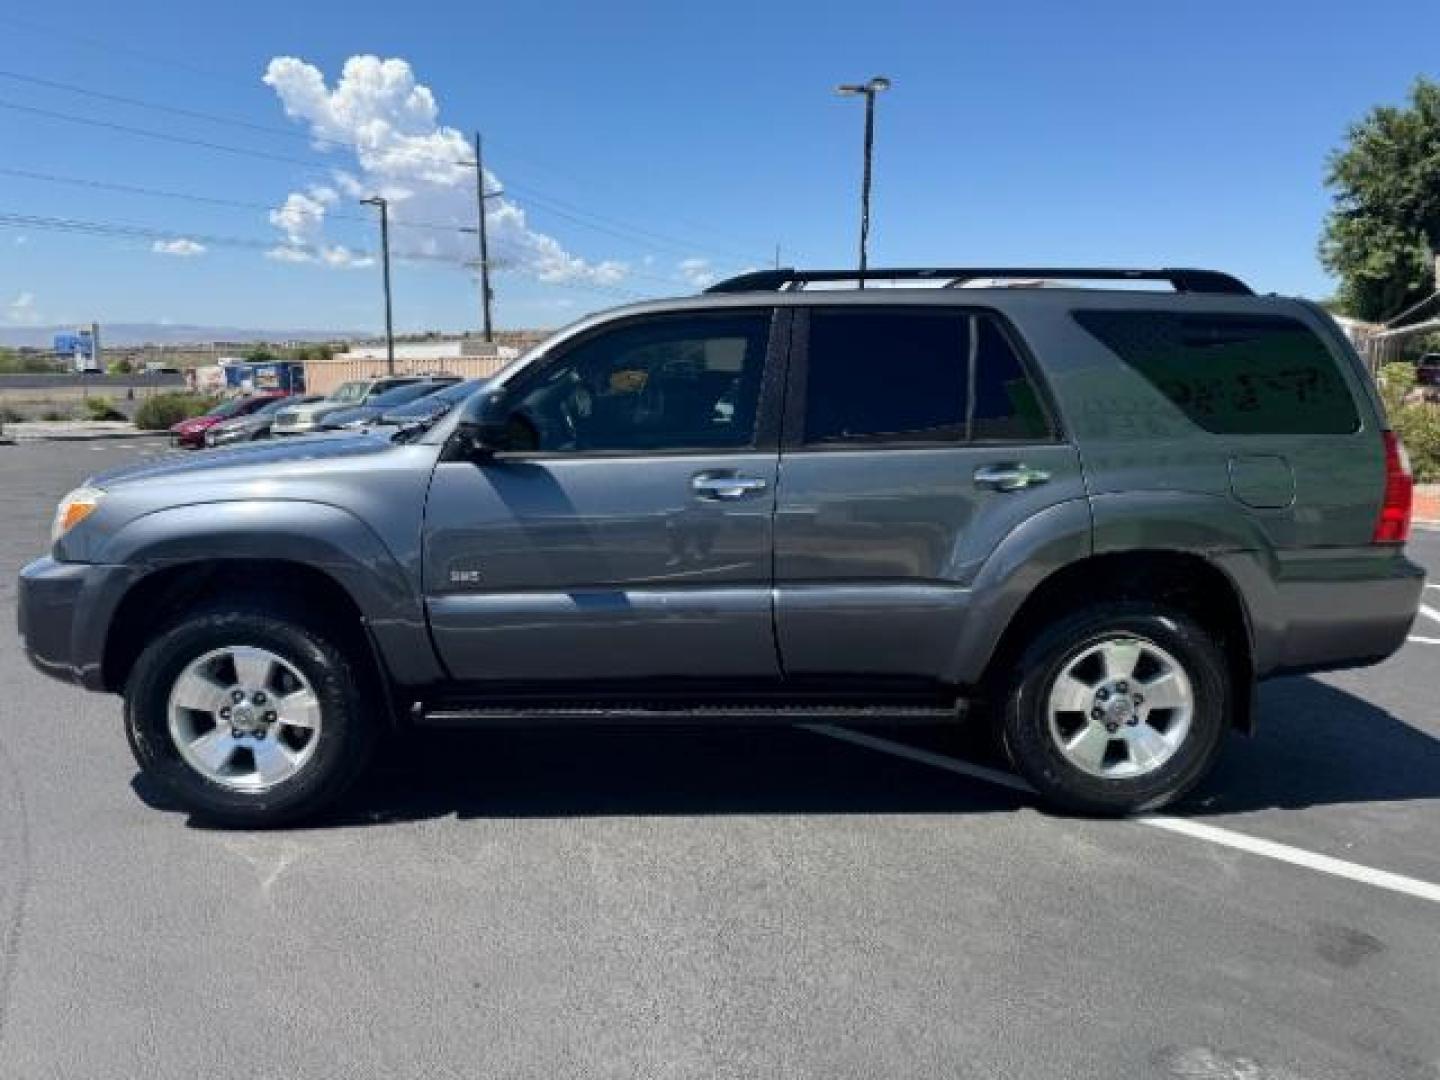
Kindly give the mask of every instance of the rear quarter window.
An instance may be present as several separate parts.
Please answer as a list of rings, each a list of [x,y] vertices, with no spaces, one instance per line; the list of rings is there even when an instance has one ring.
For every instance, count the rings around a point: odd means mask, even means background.
[[[1336,359],[1314,332],[1297,320],[1281,315],[1104,310],[1074,311],[1075,320],[1088,332],[1161,391],[1194,423],[1209,432],[1224,434],[1350,434],[1359,428],[1359,414]]]

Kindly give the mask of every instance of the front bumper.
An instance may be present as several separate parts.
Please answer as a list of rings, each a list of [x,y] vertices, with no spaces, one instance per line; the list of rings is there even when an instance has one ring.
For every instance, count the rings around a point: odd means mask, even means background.
[[[59,562],[47,556],[31,563],[22,569],[18,584],[17,622],[25,653],[32,664],[46,675],[94,690],[104,690],[103,666],[105,637],[116,607],[136,575],[132,567]]]

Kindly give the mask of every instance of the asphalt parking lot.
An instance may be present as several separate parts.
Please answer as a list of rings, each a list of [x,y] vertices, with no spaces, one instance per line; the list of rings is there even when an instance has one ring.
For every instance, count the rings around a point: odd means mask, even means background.
[[[1150,822],[1097,822],[1048,816],[954,731],[869,731],[862,745],[825,730],[432,733],[391,752],[336,816],[315,827],[261,835],[196,828],[138,780],[121,732],[119,700],[71,690],[30,670],[13,631],[14,573],[44,548],[54,502],[90,472],[161,448],[148,441],[0,446],[0,1077],[819,1077],[1167,1077],[1248,1080],[1440,1078],[1440,588],[1402,653],[1375,669],[1268,683],[1254,739],[1234,738],[1216,775],[1174,815]],[[1440,585],[1440,533],[1418,531],[1410,550]]]

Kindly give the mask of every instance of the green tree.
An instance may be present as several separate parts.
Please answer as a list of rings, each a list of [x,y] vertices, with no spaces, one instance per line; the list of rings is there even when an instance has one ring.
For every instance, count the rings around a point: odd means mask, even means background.
[[[248,362],[257,363],[269,363],[277,361],[280,357],[266,345],[261,344],[252,347],[245,353],[245,358]]]
[[[1335,198],[1319,245],[1323,266],[1341,279],[1339,299],[1348,314],[1370,321],[1386,321],[1434,291],[1433,252],[1440,250],[1440,84],[1422,77],[1412,86],[1407,106],[1380,106],[1349,129],[1346,145],[1331,155],[1326,181]]]

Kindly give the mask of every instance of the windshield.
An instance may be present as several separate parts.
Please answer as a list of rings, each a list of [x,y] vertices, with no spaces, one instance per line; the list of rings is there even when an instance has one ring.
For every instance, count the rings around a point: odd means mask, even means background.
[[[327,400],[338,403],[357,403],[363,399],[370,384],[364,380],[346,382],[337,387],[330,395]]]
[[[283,408],[291,406],[297,403],[295,398],[291,397],[281,397],[269,402],[255,410],[252,415],[260,416],[271,415],[279,411]]]
[[[383,409],[389,407],[409,403],[434,393],[448,385],[434,382],[420,382],[394,388],[372,397],[365,404]]]
[[[206,413],[207,416],[224,419],[238,415],[243,407],[243,399],[229,399],[218,404]]]
[[[485,379],[472,379],[448,387],[425,397],[386,412],[384,416],[388,419],[394,418],[398,420],[432,418],[442,414],[457,403],[465,399],[489,381]]]

